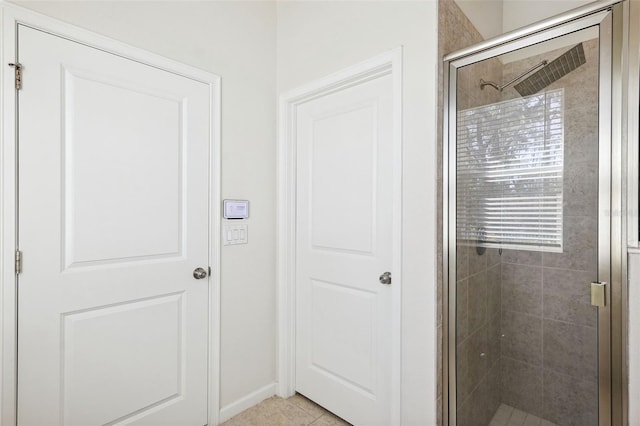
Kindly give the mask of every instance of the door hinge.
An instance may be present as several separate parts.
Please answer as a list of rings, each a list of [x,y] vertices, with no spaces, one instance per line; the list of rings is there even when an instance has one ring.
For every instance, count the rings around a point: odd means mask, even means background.
[[[15,255],[15,269],[16,275],[20,274],[22,271],[22,253],[20,250],[16,250]]]
[[[21,90],[22,86],[22,65],[19,63],[9,63],[8,65],[14,68],[15,76],[15,89],[17,90]]]

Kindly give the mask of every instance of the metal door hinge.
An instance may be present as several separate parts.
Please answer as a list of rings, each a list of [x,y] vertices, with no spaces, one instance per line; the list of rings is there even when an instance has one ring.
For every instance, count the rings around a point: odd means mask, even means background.
[[[20,250],[16,250],[15,255],[15,269],[16,275],[20,274],[22,271],[22,253]]]
[[[606,307],[606,282],[591,282],[591,305],[599,307]]]
[[[21,90],[22,86],[22,65],[19,63],[9,63],[8,65],[14,68],[15,74],[15,89],[17,90]]]

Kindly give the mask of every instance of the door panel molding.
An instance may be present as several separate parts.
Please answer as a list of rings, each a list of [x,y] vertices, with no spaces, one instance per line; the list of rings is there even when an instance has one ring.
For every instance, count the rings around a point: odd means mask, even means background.
[[[17,312],[16,295],[17,282],[14,266],[14,259],[17,242],[17,104],[13,69],[6,64],[16,62],[17,52],[17,26],[21,25],[35,29],[199,82],[207,84],[209,96],[210,124],[208,133],[209,145],[209,237],[208,250],[209,264],[213,271],[209,278],[208,340],[208,424],[219,424],[219,375],[220,276],[220,251],[218,242],[220,233],[220,76],[169,59],[52,18],[16,5],[0,2],[0,18],[2,35],[0,73],[0,97],[2,101],[3,113],[0,119],[0,207],[2,220],[0,227],[0,329],[2,335],[2,348],[0,352],[0,425],[15,425],[17,401]]]
[[[393,244],[392,251],[395,255],[393,260],[394,282],[392,294],[393,317],[392,324],[392,387],[391,416],[394,424],[400,424],[401,412],[401,344],[402,220],[402,47],[390,51],[280,95],[279,104],[278,145],[278,202],[277,224],[278,336],[278,376],[277,394],[282,397],[292,396],[295,392],[295,327],[296,309],[295,305],[296,259],[296,139],[295,135],[297,106],[315,99],[388,75],[392,75],[394,116],[393,121],[393,200],[389,200],[393,205]]]

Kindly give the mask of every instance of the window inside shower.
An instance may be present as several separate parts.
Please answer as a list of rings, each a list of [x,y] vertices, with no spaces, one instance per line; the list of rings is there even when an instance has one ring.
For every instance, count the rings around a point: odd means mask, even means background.
[[[457,225],[460,238],[479,247],[517,248],[550,251],[562,251],[563,207],[563,170],[564,134],[563,111],[564,89],[560,88],[540,93],[458,111],[457,130],[457,186],[458,200]]]

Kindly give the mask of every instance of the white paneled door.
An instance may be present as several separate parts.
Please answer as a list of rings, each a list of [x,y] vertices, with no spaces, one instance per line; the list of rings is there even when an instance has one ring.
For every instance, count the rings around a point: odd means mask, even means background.
[[[27,426],[123,424],[146,425],[203,425],[207,423],[208,279],[194,279],[194,269],[208,267],[209,139],[210,118],[209,85],[25,26],[18,26],[18,55],[23,68],[23,87],[19,94],[19,244],[23,254],[23,270],[18,279],[18,424]]]
[[[393,318],[392,291],[395,284],[380,276],[387,272],[392,274],[393,254],[394,147],[393,124],[393,76],[388,74],[303,103],[296,108],[297,171],[296,322],[296,390],[352,423],[359,425],[391,425],[392,351]]]

